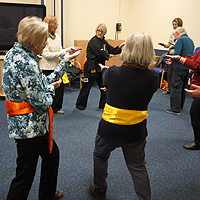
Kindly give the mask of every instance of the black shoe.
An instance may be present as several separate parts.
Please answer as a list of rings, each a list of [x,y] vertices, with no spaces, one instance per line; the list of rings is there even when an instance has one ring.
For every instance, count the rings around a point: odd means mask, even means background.
[[[166,92],[162,92],[162,94],[170,94],[170,92],[168,91],[164,91]]]
[[[82,105],[76,105],[76,108],[80,110],[85,110],[86,107]]]
[[[183,148],[190,150],[200,150],[200,144],[194,141],[190,143],[182,146],[185,147]]]
[[[173,114],[180,115],[182,113],[174,111],[173,111],[170,109],[166,109],[166,112]]]
[[[90,195],[94,197],[95,199],[100,200],[107,200],[106,195],[107,188],[103,189],[96,189],[94,184],[91,184],[89,187],[89,191]]]

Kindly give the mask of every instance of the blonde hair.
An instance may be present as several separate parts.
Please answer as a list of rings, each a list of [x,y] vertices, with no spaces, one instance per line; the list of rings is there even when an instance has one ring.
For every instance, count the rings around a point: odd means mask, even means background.
[[[183,26],[183,22],[181,18],[175,18],[172,22],[172,23],[175,22],[177,23],[178,27],[182,27]]]
[[[43,21],[48,24],[48,30],[50,30],[50,25],[56,20],[58,19],[54,16],[50,15],[49,15],[45,17]]]
[[[31,17],[29,16],[24,18],[19,22],[17,35],[19,44],[20,44],[27,47],[31,47],[35,45],[39,47],[42,47],[47,37],[48,27],[49,26],[45,23],[41,21],[43,20],[35,16]]]
[[[100,24],[96,27],[95,32],[97,32],[98,28],[101,28],[103,32],[104,36],[107,32],[107,28],[105,24],[102,23]]]
[[[129,36],[127,40],[120,56],[120,61],[121,59],[122,63],[128,63],[136,65],[147,66],[154,63],[155,55],[155,54],[151,37],[147,32],[138,32]]]

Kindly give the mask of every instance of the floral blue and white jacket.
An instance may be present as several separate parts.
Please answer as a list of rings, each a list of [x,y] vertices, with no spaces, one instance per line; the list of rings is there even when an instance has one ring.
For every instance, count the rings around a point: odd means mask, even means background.
[[[34,54],[31,50],[23,46],[18,43],[15,43],[13,48],[9,50],[4,59],[2,87],[5,93],[7,101],[20,102],[30,102],[35,111],[35,112],[27,114],[22,115],[8,116],[8,122],[9,138],[19,139],[34,138],[34,137],[43,136],[47,132],[46,127],[47,112],[49,108],[52,104],[54,95],[55,95],[54,86],[50,84],[58,80],[59,80],[68,68],[70,64],[70,61],[64,58],[53,73],[48,76],[43,75],[39,66],[39,60],[38,56]]]

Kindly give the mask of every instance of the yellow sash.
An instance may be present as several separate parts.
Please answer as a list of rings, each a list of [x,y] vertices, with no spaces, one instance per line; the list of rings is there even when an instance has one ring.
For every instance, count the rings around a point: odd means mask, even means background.
[[[116,108],[111,106],[106,103],[104,109],[104,113],[103,111],[102,117],[104,120],[110,123],[121,125],[132,125],[137,124],[141,122],[145,119],[146,119],[148,115],[148,111],[147,110],[145,111],[132,110],[122,109]]]

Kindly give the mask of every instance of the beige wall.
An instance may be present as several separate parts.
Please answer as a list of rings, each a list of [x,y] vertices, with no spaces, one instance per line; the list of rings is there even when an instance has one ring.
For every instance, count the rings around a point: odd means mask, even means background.
[[[200,11],[199,13],[200,4],[200,0],[170,0],[166,1],[156,0],[83,0],[63,0],[64,8],[64,33],[63,31],[64,39],[64,47],[73,45],[74,40],[89,40],[94,34],[95,27],[102,22],[106,24],[108,28],[108,32],[106,35],[106,39],[115,39],[115,28],[116,22],[120,21],[122,24],[122,31],[118,36],[119,39],[126,39],[131,34],[138,31],[146,31],[150,33],[152,37],[155,49],[165,49],[156,44],[159,42],[167,42],[172,29],[172,20],[176,17],[182,17],[184,24],[189,36],[193,39],[195,46],[200,46],[200,36],[199,38],[200,28],[199,22],[200,16]],[[0,2],[27,3],[40,3],[40,0],[25,0],[17,1],[5,0]],[[53,14],[52,0],[44,0],[47,8],[47,14]],[[58,19],[58,23],[60,24],[60,1],[56,0],[56,15]],[[57,33],[60,34],[60,26]]]
[[[132,32],[139,31],[147,31],[151,34],[154,44],[154,48],[165,49],[156,44],[159,42],[167,42],[170,34],[172,30],[172,21],[175,17],[179,17],[183,19],[183,25],[186,29],[188,33],[189,37],[193,39],[195,46],[200,46],[200,39],[199,35],[200,31],[200,22],[199,24],[200,14],[199,10],[200,6],[200,0],[170,0],[166,1],[154,0],[133,0],[131,7],[133,12],[132,17],[133,21],[131,30]]]
[[[0,2],[13,3],[20,3],[33,4],[40,4],[41,2],[41,0],[1,0]]]
[[[200,11],[199,13],[200,4],[200,0],[170,0],[166,1],[154,0],[82,0],[64,0],[64,46],[66,47],[72,45],[74,40],[81,40],[90,39],[94,34],[94,30],[97,25],[102,22],[106,24],[108,28],[108,33],[106,34],[106,38],[113,39],[115,38],[115,25],[118,20],[122,23],[122,31],[119,35],[118,39],[126,39],[131,34],[138,31],[146,31],[150,33],[152,37],[155,49],[165,49],[158,45],[158,42],[167,42],[172,31],[172,21],[175,17],[179,17],[183,19],[185,27],[189,35],[193,40],[196,46],[200,46],[200,39],[199,35],[200,31],[200,25],[198,25],[198,19],[200,19]]]

